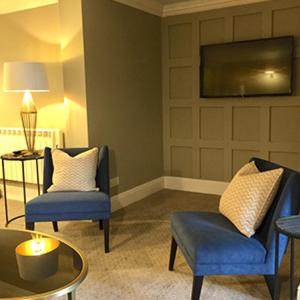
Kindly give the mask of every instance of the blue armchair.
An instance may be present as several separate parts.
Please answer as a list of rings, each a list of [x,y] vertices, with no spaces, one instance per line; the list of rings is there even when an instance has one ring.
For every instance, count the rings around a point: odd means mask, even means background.
[[[96,176],[96,185],[100,190],[96,192],[54,192],[48,193],[47,190],[52,184],[53,167],[51,149],[45,147],[44,158],[44,167],[43,194],[26,203],[25,215],[26,229],[34,230],[34,222],[53,222],[54,231],[58,231],[57,221],[74,220],[95,220],[99,221],[100,230],[104,229],[104,243],[105,253],[109,253],[109,221],[111,214],[110,190],[109,167],[109,155],[107,146],[101,146],[99,153],[99,159]],[[62,150],[71,156],[75,156],[89,149],[90,148],[66,148]]]
[[[231,222],[225,217],[219,213],[207,212],[175,212],[171,218],[171,225],[172,239],[169,266],[169,270],[173,271],[177,247],[178,245],[192,271],[194,275],[191,300],[199,300],[201,292],[203,277],[209,275],[264,275],[269,290],[273,300],[279,298],[279,285],[277,279],[277,275],[278,271],[275,262],[278,259],[279,266],[287,248],[288,240],[285,236],[279,234],[280,246],[276,254],[275,240],[278,236],[274,229],[274,221],[281,217],[293,215],[298,213],[300,209],[300,173],[284,167],[284,173],[277,193],[275,197],[274,201],[262,223],[253,237],[248,238],[241,234]],[[252,158],[260,171],[272,170],[281,166],[271,162],[257,158]]]

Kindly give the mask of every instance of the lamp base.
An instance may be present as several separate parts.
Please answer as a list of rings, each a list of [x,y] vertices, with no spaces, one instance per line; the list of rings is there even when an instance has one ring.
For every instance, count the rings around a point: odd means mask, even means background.
[[[25,92],[23,97],[23,101],[20,114],[22,122],[27,147],[28,151],[32,154],[34,153],[34,148],[36,132],[37,115],[37,111],[34,104],[32,96],[30,92]]]
[[[23,129],[26,141],[26,144],[29,152],[34,152],[34,148],[36,132],[36,121],[37,113],[25,113],[21,112],[21,116],[23,127]]]

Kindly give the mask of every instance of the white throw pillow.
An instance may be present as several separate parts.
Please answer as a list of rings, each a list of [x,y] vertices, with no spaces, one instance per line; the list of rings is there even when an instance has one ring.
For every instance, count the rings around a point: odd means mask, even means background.
[[[95,191],[99,189],[96,186],[96,176],[98,160],[98,154],[99,150],[96,147],[81,153],[73,157],[61,150],[57,149],[52,149],[52,157],[54,169],[52,180],[53,184],[48,188],[47,192],[70,191]]]
[[[278,188],[283,172],[282,168],[261,172],[257,168],[253,162],[244,166],[235,176],[223,194],[220,201],[219,207],[219,211],[233,223],[241,233],[248,237],[252,236],[263,220],[277,192]]]

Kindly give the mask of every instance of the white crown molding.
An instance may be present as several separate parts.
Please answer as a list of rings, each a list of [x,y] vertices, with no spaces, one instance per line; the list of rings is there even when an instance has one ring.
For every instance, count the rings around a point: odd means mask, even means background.
[[[183,1],[178,3],[170,4],[164,6],[162,16],[164,17],[178,15],[198,12],[229,7],[256,3],[269,1],[271,0],[191,0],[189,1]]]
[[[163,14],[163,5],[156,1],[150,0],[113,0],[116,2],[141,10],[148,13],[156,15],[161,17]]]
[[[228,7],[257,3],[262,2],[269,1],[271,0],[188,0],[190,1],[184,0],[177,3],[163,5],[157,0],[113,0],[116,2],[138,9],[157,16],[164,17],[199,12]],[[8,0],[5,2],[2,0],[0,0],[0,15],[3,14],[44,6],[57,3],[59,0],[16,0],[12,1]]]
[[[114,1],[146,12],[152,14],[159,16],[164,17],[179,15],[211,10],[229,7],[256,3],[269,1],[271,0],[191,0],[187,1],[187,0],[176,3],[163,5],[156,0],[114,0]]]

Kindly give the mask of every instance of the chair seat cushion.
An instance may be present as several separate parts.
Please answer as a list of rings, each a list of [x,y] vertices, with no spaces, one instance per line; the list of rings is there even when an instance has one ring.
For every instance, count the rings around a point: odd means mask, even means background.
[[[265,262],[266,254],[266,250],[260,242],[254,238],[250,238],[243,236],[228,219],[219,213],[207,212],[175,212],[171,218],[171,222],[172,234],[183,253],[189,263],[192,270],[197,270],[199,265],[204,264],[260,264]]]
[[[37,197],[30,201],[26,205],[26,216],[31,214],[36,215],[44,215],[58,214],[98,212],[110,212],[110,201],[108,195],[102,192],[54,192],[50,193],[46,193]]]

